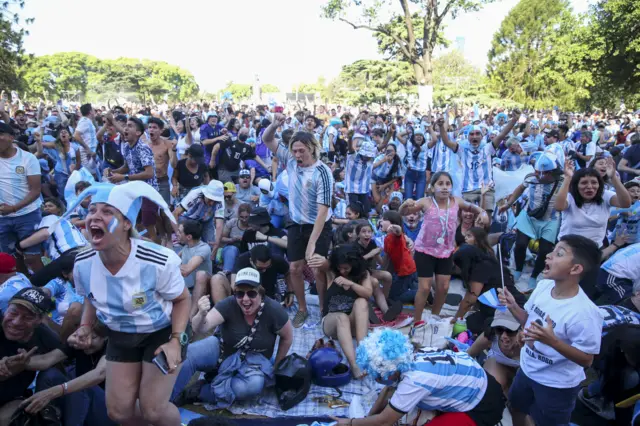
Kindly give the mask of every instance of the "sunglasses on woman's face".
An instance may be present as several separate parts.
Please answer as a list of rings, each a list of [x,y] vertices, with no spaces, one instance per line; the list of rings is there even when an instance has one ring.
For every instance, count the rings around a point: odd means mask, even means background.
[[[392,150],[388,150],[384,152],[388,155],[390,155],[396,153]]]
[[[246,294],[250,299],[254,299],[258,296],[258,292],[255,290],[244,291],[240,290],[235,290],[234,294],[237,299],[243,299],[245,295]]]
[[[499,335],[503,335],[501,334],[506,333],[508,334],[506,335],[513,336],[517,333],[517,330],[513,331],[504,327],[494,327],[495,332]]]

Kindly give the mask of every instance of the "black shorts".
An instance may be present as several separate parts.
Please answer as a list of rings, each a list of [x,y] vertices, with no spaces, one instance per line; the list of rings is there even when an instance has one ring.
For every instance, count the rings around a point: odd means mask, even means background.
[[[415,251],[414,259],[416,264],[417,272],[419,278],[432,278],[435,272],[436,275],[451,275],[453,264],[453,256],[451,255],[447,258],[439,258],[417,251]]]
[[[124,363],[134,363],[145,362],[152,363],[156,349],[170,340],[172,331],[172,327],[170,326],[152,333],[127,333],[110,330],[108,330],[108,339],[106,353],[106,358],[108,361]],[[187,345],[182,347],[182,360],[186,358]]]
[[[305,255],[307,247],[314,225],[310,224],[304,224],[302,225],[292,222],[287,227],[287,257],[290,262],[305,259]],[[324,226],[316,243],[315,253],[327,257],[331,240],[332,232],[332,228],[331,221],[327,221]]]
[[[476,425],[481,426],[490,426],[497,425],[502,420],[503,412],[505,408],[506,399],[501,386],[491,374],[486,373],[487,379],[487,387],[484,396],[474,408],[466,413],[470,417],[475,421]]]

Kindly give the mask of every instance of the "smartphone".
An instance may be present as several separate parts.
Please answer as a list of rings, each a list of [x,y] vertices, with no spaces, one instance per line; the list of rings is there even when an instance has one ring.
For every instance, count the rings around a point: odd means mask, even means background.
[[[165,354],[162,350],[158,355],[153,358],[152,362],[159,368],[162,373],[166,375],[169,374],[169,367],[167,359]]]

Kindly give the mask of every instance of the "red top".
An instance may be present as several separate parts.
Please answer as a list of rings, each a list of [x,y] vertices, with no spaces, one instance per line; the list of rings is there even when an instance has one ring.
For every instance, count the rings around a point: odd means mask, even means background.
[[[384,250],[391,262],[397,275],[402,277],[410,275],[416,272],[416,266],[410,251],[407,247],[404,235],[399,236],[392,234],[388,234],[384,240]]]

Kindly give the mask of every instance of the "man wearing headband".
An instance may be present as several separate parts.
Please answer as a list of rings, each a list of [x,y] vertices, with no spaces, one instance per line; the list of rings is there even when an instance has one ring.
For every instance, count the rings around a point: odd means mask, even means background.
[[[392,426],[404,416],[418,407],[423,410],[443,412],[429,422],[429,426],[448,426],[453,425],[476,426],[494,426],[500,422],[505,405],[502,389],[494,377],[485,372],[481,366],[466,353],[447,350],[438,351],[425,348],[416,352],[406,336],[399,331],[386,328],[378,328],[367,336],[359,345],[356,352],[356,361],[361,370],[380,383],[387,385],[383,390],[366,418],[350,419],[333,418],[340,424],[355,426]]]
[[[190,297],[180,270],[181,259],[170,249],[136,238],[134,226],[143,202],[143,198],[159,206],[175,225],[175,219],[159,193],[145,182],[130,182],[118,186],[100,183],[91,186],[81,193],[71,211],[86,197],[92,196],[86,219],[86,226],[92,249],[77,255],[74,268],[74,281],[78,294],[86,297],[80,328],[72,335],[80,349],[90,348],[92,341],[92,330],[97,321],[108,327],[106,401],[112,421],[131,425],[147,423],[170,426],[180,424],[180,415],[177,408],[168,401],[177,376],[173,373],[179,370],[190,338],[187,332],[190,304]],[[154,360],[166,368],[166,374],[154,364]],[[143,418],[138,417],[136,408],[139,403]]]
[[[495,153],[501,143],[511,131],[517,122],[521,113],[519,109],[513,109],[512,118],[502,129],[492,142],[481,145],[483,138],[482,129],[478,126],[471,126],[467,140],[460,143],[450,140],[447,132],[448,124],[442,117],[438,121],[440,135],[444,144],[457,154],[462,164],[462,198],[466,201],[474,204],[483,203],[480,207],[487,211],[488,217],[491,217],[495,205],[493,188],[483,195],[480,190],[484,187],[493,187],[493,179],[491,158]]]

